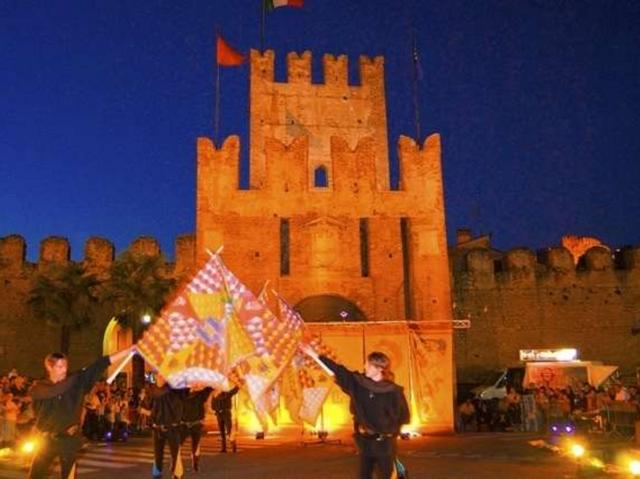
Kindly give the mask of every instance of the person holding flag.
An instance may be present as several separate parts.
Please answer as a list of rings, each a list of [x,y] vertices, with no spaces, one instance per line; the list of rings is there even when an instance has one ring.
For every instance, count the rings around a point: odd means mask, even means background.
[[[181,423],[184,412],[184,398],[186,390],[182,389],[172,389],[160,373],[156,377],[156,384],[150,387],[150,394],[152,407],[151,418],[153,433],[154,462],[152,468],[152,475],[154,479],[162,477],[164,458],[164,445],[168,442],[171,458],[171,473],[173,479],[180,479],[183,475],[183,469],[180,452],[181,438]]]
[[[182,443],[186,440],[187,436],[191,438],[191,448],[192,466],[194,472],[199,472],[200,443],[203,431],[203,424],[205,417],[205,404],[211,393],[214,388],[194,384],[189,389],[184,398],[182,425]]]
[[[232,398],[239,390],[240,387],[236,386],[229,391],[215,391],[211,402],[211,406],[216,416],[217,421],[220,433],[221,443],[221,448],[219,452],[226,453],[226,441],[227,435],[231,436],[233,426],[232,415]],[[232,440],[232,449],[235,453],[235,440]]]
[[[410,422],[410,414],[408,404],[402,387],[394,383],[388,356],[381,352],[372,352],[367,357],[364,374],[350,370],[327,357],[319,354],[308,344],[301,343],[299,349],[335,374],[335,381],[350,398],[350,407],[354,421],[354,438],[360,454],[360,479],[372,479],[374,470],[378,469],[378,479],[392,479],[395,470],[396,458],[396,442],[402,425]]]
[[[63,353],[53,353],[46,356],[44,362],[47,378],[36,382],[31,389],[32,407],[35,417],[35,428],[40,438],[38,448],[33,458],[28,479],[44,479],[49,477],[49,470],[56,457],[60,462],[60,478],[65,479],[76,478],[76,457],[82,443],[81,434],[81,417],[85,396],[100,378],[109,365],[120,361],[136,352],[135,345],[109,356],[104,356],[89,366],[74,374],[68,376],[68,359]]]

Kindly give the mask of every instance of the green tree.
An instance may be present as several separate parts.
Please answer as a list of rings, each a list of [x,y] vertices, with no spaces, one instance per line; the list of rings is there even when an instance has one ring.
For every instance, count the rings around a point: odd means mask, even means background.
[[[87,273],[82,264],[70,262],[65,264],[51,266],[37,276],[28,296],[27,302],[36,318],[43,320],[49,325],[60,329],[60,352],[67,354],[69,350],[71,333],[75,330],[79,330],[91,323],[99,301],[98,296],[98,287],[100,283],[96,276]]]
[[[128,251],[118,257],[113,263],[109,272],[109,277],[103,286],[101,296],[102,303],[122,327],[132,329],[134,343],[140,338],[147,325],[141,319],[148,314],[152,319],[160,312],[175,283],[167,274],[164,257],[133,253]],[[134,384],[139,386],[143,382],[144,372],[144,361],[139,356],[135,356],[132,364]]]

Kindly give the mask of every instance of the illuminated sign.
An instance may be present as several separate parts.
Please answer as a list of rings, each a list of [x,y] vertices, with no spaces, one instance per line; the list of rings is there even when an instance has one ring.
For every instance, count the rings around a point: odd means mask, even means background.
[[[519,351],[519,355],[520,361],[528,362],[535,361],[574,361],[578,359],[578,353],[577,349],[571,348],[565,348],[561,349],[527,349]]]

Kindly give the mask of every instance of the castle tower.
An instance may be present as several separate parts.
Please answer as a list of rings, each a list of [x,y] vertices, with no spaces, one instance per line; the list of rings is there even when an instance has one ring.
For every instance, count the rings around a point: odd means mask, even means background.
[[[362,55],[359,60],[360,86],[350,86],[348,80],[348,59],[345,55],[335,56],[327,54],[323,55],[324,84],[312,84],[312,53],[306,50],[302,55],[292,52],[287,55],[287,82],[274,81],[274,53],[271,49],[263,53],[252,49],[250,57],[251,64],[250,103],[250,144],[251,172],[250,183],[252,188],[263,187],[265,171],[265,138],[275,138],[288,145],[294,138],[306,136],[309,143],[309,182],[313,185],[314,171],[322,165],[331,172],[331,136],[339,136],[345,138],[352,149],[363,137],[370,137],[374,139],[377,154],[376,159],[377,185],[381,188],[388,188],[389,182],[386,109],[384,82],[384,63],[382,57],[371,59]]]
[[[251,289],[257,293],[266,281],[301,312],[306,321],[322,328],[322,334],[337,334],[337,322],[383,325],[382,330],[371,334],[359,330],[360,340],[344,329],[335,344],[344,344],[343,355],[359,350],[346,363],[360,369],[363,353],[378,345],[394,349],[399,356],[409,350],[407,320],[417,322],[428,331],[431,359],[430,378],[438,384],[426,389],[438,390],[438,397],[427,401],[431,424],[442,430],[452,429],[452,320],[442,181],[440,137],[432,134],[422,144],[403,136],[397,142],[401,174],[399,190],[390,190],[383,59],[360,58],[361,86],[348,86],[347,58],[324,55],[324,84],[311,84],[311,53],[287,55],[288,82],[274,83],[274,51],[251,52],[250,189],[238,189],[240,140],[233,135],[216,147],[208,138],[198,138],[196,256],[199,263],[207,259],[207,250],[214,251],[224,245],[224,262]],[[402,383],[410,383],[407,374]],[[414,359],[404,357],[405,364]]]

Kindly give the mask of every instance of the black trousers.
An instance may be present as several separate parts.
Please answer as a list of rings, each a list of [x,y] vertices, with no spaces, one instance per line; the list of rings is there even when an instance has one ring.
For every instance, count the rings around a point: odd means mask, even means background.
[[[397,452],[396,445],[396,437],[379,440],[372,438],[367,438],[357,434],[354,437],[359,452],[360,464],[359,479],[373,479],[374,470],[377,470],[377,479],[391,479],[395,468],[395,460]]]
[[[61,479],[75,479],[76,475],[76,457],[82,443],[81,437],[71,436],[52,437],[46,436],[41,438],[41,442],[38,449],[33,458],[28,476],[28,479],[45,479],[49,478],[49,469],[56,458],[60,459],[60,475]]]
[[[192,456],[196,457],[200,455],[199,447],[203,431],[203,425],[200,421],[196,423],[183,425],[182,434],[182,442],[186,441],[187,437],[191,439],[191,450]]]
[[[220,411],[215,411],[216,416],[220,433],[221,441],[221,450],[226,450],[226,437],[231,433],[232,427],[232,419],[231,410],[224,410]]]
[[[164,457],[164,447],[168,442],[171,458],[171,472],[173,477],[182,477],[183,473],[180,452],[181,435],[179,427],[170,427],[165,430],[156,427],[153,431],[154,455],[153,477],[162,477],[162,472]]]

